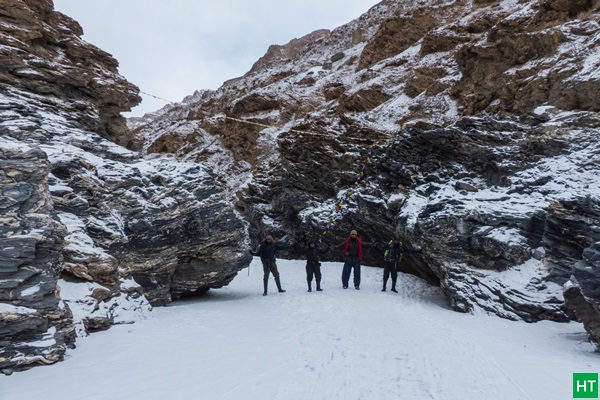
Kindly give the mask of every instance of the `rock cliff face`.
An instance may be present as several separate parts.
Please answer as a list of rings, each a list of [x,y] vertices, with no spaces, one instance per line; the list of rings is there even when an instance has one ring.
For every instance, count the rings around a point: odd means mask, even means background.
[[[118,74],[116,61],[107,53],[81,40],[82,29],[74,20],[54,11],[52,1],[6,0],[0,4],[0,207],[0,371],[7,374],[37,365],[53,363],[62,359],[66,350],[74,346],[76,337],[138,319],[154,305],[165,304],[178,297],[199,293],[226,285],[249,261],[246,227],[232,206],[226,192],[207,169],[197,164],[182,162],[168,156],[143,157],[135,151],[136,143],[120,113],[139,102],[138,89]]]
[[[67,112],[72,111],[86,129],[112,139],[122,144],[127,144],[131,141],[125,130],[125,121],[119,112],[129,109],[140,101],[137,88],[124,80],[117,72],[118,62],[105,52],[81,40],[83,30],[77,22],[60,13],[54,12],[52,0],[5,0],[0,5],[1,26],[0,53],[3,62],[0,68],[0,81],[6,91],[13,87],[38,95],[70,100],[71,104],[64,104]]]
[[[385,0],[355,21],[332,31],[320,30],[284,45],[271,47],[245,76],[226,82],[219,90],[198,92],[179,103],[126,124],[120,113],[138,102],[137,88],[118,75],[116,60],[80,39],[83,30],[74,20],[54,11],[52,1],[4,0],[0,6],[0,369],[4,374],[60,360],[78,336],[131,321],[152,306],[226,285],[249,261],[248,234],[255,243],[267,232],[284,241],[297,243],[321,237],[330,244],[329,260],[341,260],[340,248],[350,229],[356,228],[366,244],[364,264],[380,265],[383,255],[371,245],[398,236],[407,246],[424,250],[406,256],[400,268],[442,287],[456,311],[480,309],[511,319],[562,321],[580,319],[594,340],[599,341],[600,162],[599,133],[600,2],[596,0],[471,1]]]
[[[320,32],[312,43],[301,39],[273,49],[243,77],[226,82],[219,90],[197,92],[183,102],[130,122],[145,153],[172,153],[181,159],[206,164],[237,198],[236,206],[250,221],[250,234],[255,241],[267,232],[289,242],[322,236],[332,245],[328,259],[340,260],[339,245],[354,227],[366,242],[386,241],[398,235],[407,246],[422,248],[424,253],[407,256],[402,268],[444,288],[453,307],[461,312],[480,308],[510,319],[566,321],[576,315],[563,304],[562,284],[578,280],[584,300],[599,311],[597,250],[598,246],[599,130],[600,2],[596,0],[566,1],[544,0],[409,1],[385,0],[355,21],[330,32]],[[381,264],[382,254],[368,247],[364,263]]]
[[[75,338],[72,314],[68,308],[60,306],[56,281],[61,271],[62,253],[66,228],[51,217],[52,203],[47,181],[50,165],[44,152],[32,149],[25,151],[9,149],[1,149],[0,154],[0,196],[1,200],[0,237],[0,309],[0,368],[4,369],[15,364],[50,363],[60,360],[66,349],[74,344]],[[37,346],[33,342],[48,340],[52,345]]]

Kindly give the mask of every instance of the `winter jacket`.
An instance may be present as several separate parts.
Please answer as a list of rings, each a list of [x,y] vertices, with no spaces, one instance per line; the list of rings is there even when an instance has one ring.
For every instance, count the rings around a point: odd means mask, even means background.
[[[314,265],[319,263],[320,259],[319,255],[324,253],[330,248],[328,247],[325,249],[320,249],[317,247],[311,248],[310,246],[306,249],[299,251],[306,256],[307,264],[308,265],[309,264]]]
[[[405,249],[401,241],[395,246],[392,239],[388,244],[380,243],[376,244],[377,249],[381,250],[385,250],[384,257],[385,261],[393,263],[401,261],[404,254],[419,253],[423,252],[421,250],[409,249]]]
[[[362,240],[358,237],[355,238],[349,237],[345,244],[344,250],[344,254],[351,258],[355,258],[361,261],[362,259]]]
[[[259,250],[256,252],[251,252],[252,254],[261,258],[261,261],[275,261],[276,257],[276,252],[279,250],[283,250],[288,249],[292,247],[291,245],[286,245],[273,242],[274,243],[268,243],[265,241],[263,241],[260,246]]]

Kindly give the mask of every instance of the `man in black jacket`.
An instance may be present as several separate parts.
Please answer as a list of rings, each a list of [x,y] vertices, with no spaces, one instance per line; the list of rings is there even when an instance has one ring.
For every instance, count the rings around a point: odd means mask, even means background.
[[[319,255],[327,251],[327,249],[320,250],[317,246],[316,242],[313,241],[309,243],[308,248],[303,251],[306,256],[307,263],[306,264],[307,281],[308,287],[308,292],[312,292],[312,286],[313,274],[316,281],[316,291],[322,291],[320,284],[321,282],[321,265]]]
[[[269,274],[272,273],[276,283],[279,293],[285,292],[281,286],[280,277],[276,263],[276,251],[291,248],[292,246],[275,243],[271,235],[267,235],[256,253],[250,250],[250,253],[261,258],[261,261],[263,265],[264,277],[264,291],[263,296],[267,296]]]

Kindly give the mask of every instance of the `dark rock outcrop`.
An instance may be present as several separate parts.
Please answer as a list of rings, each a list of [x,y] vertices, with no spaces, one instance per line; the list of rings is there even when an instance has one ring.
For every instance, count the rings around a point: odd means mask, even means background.
[[[16,149],[4,149],[0,147],[0,235],[0,371],[9,372],[16,368],[26,368],[34,364],[50,364],[61,360],[67,348],[74,347],[75,333],[70,310],[60,305],[56,281],[61,272],[62,256],[66,228],[51,217],[52,203],[47,182],[50,165],[46,156],[42,151],[34,149],[23,151]]]
[[[115,324],[133,322],[154,305],[166,304],[176,298],[225,286],[249,261],[246,228],[232,206],[227,192],[207,169],[197,164],[181,162],[168,157],[143,158],[135,149],[138,145],[120,113],[139,102],[138,89],[118,74],[116,61],[107,53],[81,40],[82,29],[74,20],[54,11],[52,1],[8,0],[0,4],[0,196],[0,371],[6,374],[61,360],[66,350],[74,346],[76,336],[106,329]]]
[[[547,150],[523,153],[521,143],[533,140],[539,135],[539,128],[530,128],[522,125],[494,124],[476,120],[465,121],[453,127],[434,130],[411,130],[389,147],[377,167],[382,184],[389,188],[400,186],[415,188],[415,192],[405,203],[406,210],[398,215],[399,229],[425,247],[429,264],[442,279],[442,285],[454,307],[468,312],[474,304],[509,318],[531,320],[544,319],[567,320],[560,297],[548,289],[563,284],[573,272],[574,266],[582,260],[582,249],[598,240],[595,233],[589,230],[590,222],[594,227],[595,201],[590,197],[577,200],[585,190],[585,186],[578,187],[567,193],[550,178],[535,177],[540,166],[540,158],[548,175],[558,175],[558,170],[566,167],[563,152],[581,161],[580,168],[585,165],[587,157],[595,155],[593,129],[579,127],[576,119],[564,120],[564,126],[571,126],[570,141],[566,141],[547,157],[538,157]],[[571,182],[585,182],[587,172],[583,168],[570,176]],[[572,204],[561,221],[557,223],[558,204]],[[411,203],[419,206],[416,213],[410,213]],[[557,202],[552,202],[553,197],[567,199]],[[570,267],[560,271],[560,264]],[[504,149],[500,155],[496,150],[500,147]],[[518,287],[517,280],[525,279]]]
[[[407,13],[401,8],[401,14],[396,18],[389,18],[381,24],[377,32],[371,40],[370,39],[361,53],[358,65],[359,69],[367,68],[381,61],[401,53],[417,43],[439,23],[431,10],[421,9],[417,9],[411,13]]]
[[[397,236],[410,247],[422,248],[424,253],[407,256],[401,268],[442,286],[455,310],[467,311],[479,308],[510,319],[566,321],[575,315],[563,305],[562,286],[571,274],[579,274],[583,294],[597,306],[593,282],[597,282],[595,259],[598,188],[598,58],[590,49],[597,47],[600,25],[595,17],[600,9],[598,0],[572,2],[543,0],[507,3],[486,0],[467,2],[385,0],[358,19],[318,38],[287,62],[277,60],[232,81],[216,91],[207,91],[130,123],[146,149],[159,142],[179,157],[211,162],[215,175],[240,177],[227,184],[237,193],[236,206],[249,220],[251,237],[258,238],[267,232],[290,241],[322,236],[333,215],[335,222],[324,238],[332,245],[327,258],[340,261],[340,246],[352,227],[370,244]],[[365,251],[365,264],[380,265],[382,255],[370,247]],[[578,265],[585,262],[594,272],[587,285]],[[180,147],[177,143],[185,134],[192,133]],[[356,183],[363,167],[367,175]]]
[[[594,301],[586,298],[583,294],[581,288],[577,285],[577,281],[574,279],[566,284],[564,292],[565,305],[576,314],[577,319],[582,322],[592,341],[596,343],[597,347],[597,351],[600,351],[600,311]]]
[[[81,40],[82,28],[76,21],[60,13],[54,11],[52,0],[4,0],[0,6],[1,21],[0,28],[0,39],[2,63],[0,67],[0,80],[5,90],[14,87],[36,95],[54,97],[71,101],[70,106],[84,128],[90,131],[99,133],[123,145],[133,145],[125,127],[125,120],[119,113],[138,104],[141,99],[138,94],[138,89],[118,74],[118,62],[107,53]]]

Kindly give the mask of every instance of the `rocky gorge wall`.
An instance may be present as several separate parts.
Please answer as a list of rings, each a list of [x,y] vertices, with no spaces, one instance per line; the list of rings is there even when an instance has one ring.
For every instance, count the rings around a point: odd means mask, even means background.
[[[595,341],[600,340],[599,255],[599,80],[600,2],[591,0],[480,1],[384,0],[355,21],[331,31],[320,30],[284,45],[272,46],[245,76],[228,81],[217,91],[202,91],[143,118],[126,121],[119,114],[139,102],[138,89],[118,74],[118,63],[110,55],[81,40],[82,29],[75,21],[53,10],[52,1],[6,0],[0,4],[0,193],[0,371],[8,373],[59,361],[79,336],[133,320],[153,306],[226,285],[251,260],[247,250],[268,233],[285,242],[298,244],[320,237],[334,214],[338,217],[324,238],[329,247],[326,259],[342,261],[341,245],[352,228],[365,240],[365,265],[381,265],[383,255],[373,246],[395,236],[423,253],[407,255],[399,268],[442,287],[453,309],[465,312],[481,309],[512,320],[580,320]],[[366,166],[366,176],[357,183],[362,166]]]
[[[580,315],[569,306],[587,304],[582,321],[596,342],[599,338],[592,322],[600,307],[597,291],[599,116],[598,82],[600,27],[598,1],[585,0],[569,2],[552,0],[514,1],[421,1],[385,0],[355,21],[329,32],[318,31],[283,46],[273,47],[245,76],[226,82],[219,90],[198,92],[179,103],[129,123],[147,153],[171,153],[182,159],[206,164],[237,198],[236,207],[250,222],[250,237],[256,242],[267,233],[289,243],[322,236],[337,206],[353,188],[342,211],[325,238],[331,247],[327,259],[341,261],[340,245],[353,227],[369,245],[397,236],[410,247],[423,249],[423,253],[406,256],[401,268],[443,288],[452,306],[459,311],[482,309],[510,319],[567,321]],[[364,263],[380,266],[383,256],[371,246],[367,246]],[[562,286],[580,288],[582,295],[565,305]],[[355,187],[357,176],[371,153],[366,178]]]
[[[0,206],[0,372],[6,374],[62,360],[67,349],[75,347],[76,337],[141,318],[154,306],[163,305],[179,297],[196,294],[227,285],[236,274],[249,263],[245,225],[233,208],[227,194],[207,169],[198,164],[182,162],[168,156],[145,158],[135,150],[137,145],[121,114],[139,102],[138,89],[118,74],[118,63],[110,55],[81,39],[82,30],[78,23],[54,10],[52,1],[8,0],[0,3]]]

